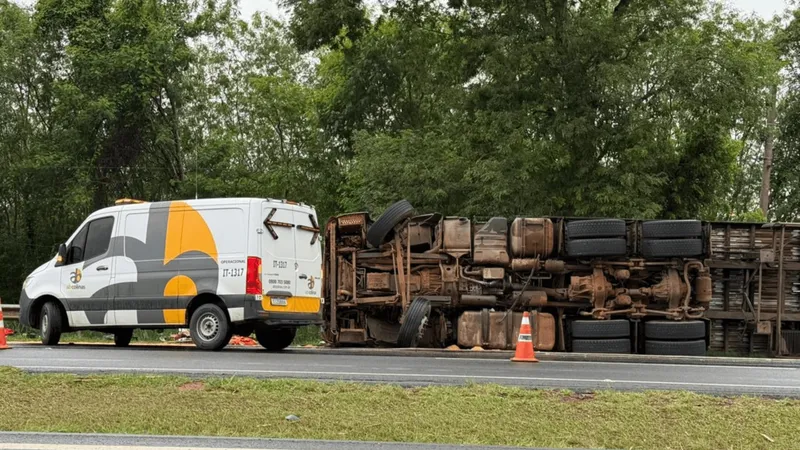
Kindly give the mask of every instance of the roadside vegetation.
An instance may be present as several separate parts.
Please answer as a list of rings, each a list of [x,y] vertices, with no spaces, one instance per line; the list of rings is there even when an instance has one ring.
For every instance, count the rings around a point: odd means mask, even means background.
[[[315,205],[322,224],[330,215],[356,209],[376,213],[405,197],[419,210],[470,216],[548,215],[726,219],[797,220],[800,209],[800,127],[795,126],[800,116],[800,16],[795,5],[779,20],[751,17],[713,0],[600,0],[547,2],[505,1],[281,1],[287,20],[239,15],[236,0],[147,2],[139,1],[0,1],[0,258],[0,297],[15,302],[27,273],[48,259],[88,213],[127,196],[149,201],[242,196],[286,198]]]
[[[130,344],[177,343],[172,337],[178,333],[179,329],[151,330],[144,330],[136,329]],[[113,334],[93,331],[78,331],[63,334],[60,342],[65,343],[113,343]],[[38,330],[20,325],[18,321],[6,320],[4,324],[15,332],[6,338],[11,342],[40,342]],[[318,326],[307,326],[299,329],[292,346],[319,345],[321,341],[321,334]]]
[[[607,391],[585,394],[556,390],[530,390],[481,384],[462,387],[434,387],[404,388],[399,386],[289,380],[260,380],[248,378],[212,378],[200,380],[162,376],[85,376],[24,373],[16,369],[0,368],[0,399],[25,398],[25,406],[13,407],[10,402],[0,429],[10,431],[130,433],[360,440],[558,447],[671,449],[750,448],[793,449],[800,440],[800,400],[739,397],[717,397],[681,392],[626,393]],[[299,417],[298,421],[285,420],[290,414]]]

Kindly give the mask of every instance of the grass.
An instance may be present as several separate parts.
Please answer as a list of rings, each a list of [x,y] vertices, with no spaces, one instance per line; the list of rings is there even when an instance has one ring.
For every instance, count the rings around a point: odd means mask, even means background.
[[[151,343],[174,342],[171,336],[177,333],[179,329],[151,330],[136,329],[132,339],[132,343]],[[77,331],[63,334],[60,342],[68,343],[73,342],[98,342],[113,342],[113,336],[107,333],[92,331]],[[17,320],[5,320],[5,325],[16,333],[7,337],[10,342],[40,342],[38,330],[20,325]],[[307,326],[299,328],[292,345],[298,346],[309,345],[319,345],[321,338],[319,326]]]
[[[199,380],[162,376],[85,376],[24,373],[16,369],[0,368],[0,395],[7,407],[0,429],[10,431],[132,433],[363,440],[560,447],[674,449],[791,449],[800,441],[800,401],[742,397],[724,398],[681,392],[624,393],[608,391],[580,395],[569,391],[529,390],[491,385],[410,388],[337,382],[333,383],[292,380],[259,380],[247,378],[214,378]],[[284,420],[289,413],[301,417],[297,423]]]

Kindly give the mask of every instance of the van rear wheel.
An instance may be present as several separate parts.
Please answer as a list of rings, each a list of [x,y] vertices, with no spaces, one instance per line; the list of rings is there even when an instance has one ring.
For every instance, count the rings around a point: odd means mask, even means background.
[[[223,349],[229,342],[232,335],[232,329],[225,313],[218,305],[209,303],[202,305],[193,312],[190,321],[190,336],[196,347],[205,350],[217,351]]]
[[[115,346],[120,347],[126,347],[129,345],[133,335],[133,329],[122,329],[114,331],[114,340]]]
[[[272,328],[264,326],[260,326],[255,329],[256,340],[265,348],[271,351],[280,351],[292,344],[296,334],[296,328]]]

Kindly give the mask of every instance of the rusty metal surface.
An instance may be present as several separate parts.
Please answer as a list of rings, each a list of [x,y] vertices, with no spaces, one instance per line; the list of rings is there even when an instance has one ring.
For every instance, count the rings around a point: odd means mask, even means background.
[[[491,311],[484,309],[479,311],[466,311],[459,316],[458,323],[458,345],[467,348],[479,346],[485,349],[515,349],[523,314],[519,312],[507,315],[503,312]],[[537,313],[532,315],[531,322],[533,329],[533,342],[536,350],[551,350],[555,345],[555,320],[551,313]]]
[[[549,256],[553,253],[554,247],[553,224],[551,220],[546,218],[516,218],[512,223],[510,233],[510,246],[512,255],[516,258],[522,258],[545,257]]]
[[[483,224],[477,225],[474,234],[474,239],[473,260],[475,264],[480,264],[500,266],[506,266],[510,263],[510,259],[508,251],[508,223],[506,218],[499,217],[495,217]]]

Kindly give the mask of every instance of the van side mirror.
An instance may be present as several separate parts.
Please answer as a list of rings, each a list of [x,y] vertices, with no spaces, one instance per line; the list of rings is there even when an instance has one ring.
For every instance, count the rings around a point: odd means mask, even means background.
[[[56,261],[56,266],[58,266],[63,265],[66,259],[66,255],[67,251],[66,245],[63,243],[61,243],[58,248],[57,256]]]

